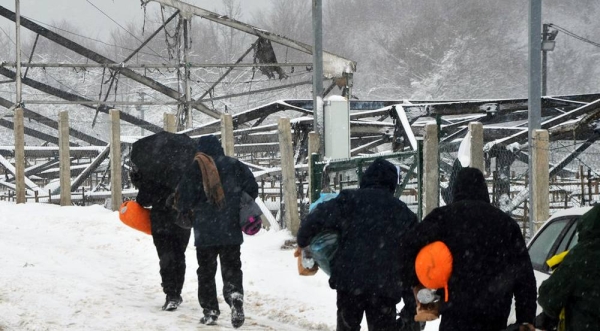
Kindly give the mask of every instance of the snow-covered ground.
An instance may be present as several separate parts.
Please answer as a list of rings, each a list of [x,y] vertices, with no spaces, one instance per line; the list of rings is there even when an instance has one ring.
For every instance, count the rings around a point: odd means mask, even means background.
[[[186,281],[182,294],[184,302],[177,311],[167,312],[160,310],[165,300],[160,285],[158,260],[151,237],[122,224],[117,214],[98,205],[83,207],[61,207],[53,205],[29,203],[19,205],[0,201],[0,330],[193,330],[197,329],[224,330],[231,329],[229,309],[220,296],[221,281],[219,271],[217,278],[222,313],[217,326],[207,326],[197,323],[202,314],[197,299],[197,285],[195,253],[192,241],[188,247]],[[246,322],[239,330],[335,330],[335,292],[329,288],[326,275],[320,272],[310,277],[299,277],[292,249],[282,249],[283,243],[292,236],[286,231],[263,231],[252,237],[246,237],[241,249],[244,275]],[[426,331],[437,330],[437,322],[427,324]],[[363,320],[363,331],[367,327]]]

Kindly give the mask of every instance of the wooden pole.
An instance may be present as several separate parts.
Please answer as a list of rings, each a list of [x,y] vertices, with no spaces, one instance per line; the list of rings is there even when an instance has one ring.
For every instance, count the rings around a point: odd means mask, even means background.
[[[479,122],[472,122],[468,124],[468,129],[471,133],[470,156],[471,158],[470,163],[470,167],[476,168],[480,170],[485,176],[485,171],[483,149],[483,124]]]
[[[296,187],[294,156],[293,146],[292,141],[291,126],[289,118],[281,117],[278,121],[279,145],[280,143],[282,182],[283,197],[285,208],[285,223],[287,227],[291,232],[293,236],[296,236],[299,228],[300,222],[298,211],[298,207]]]
[[[168,132],[175,133],[177,128],[176,116],[173,114],[168,113],[164,113],[163,116],[163,122],[164,130]]]
[[[109,113],[111,124],[110,150],[111,184],[111,207],[113,211],[118,210],[122,202],[122,180],[121,159],[120,136],[120,121],[119,110],[111,109]]]
[[[60,189],[60,206],[66,206],[71,205],[71,183],[70,162],[69,139],[69,119],[67,111],[61,111],[59,114],[59,165]]]
[[[424,204],[423,210],[425,216],[426,215],[439,205],[439,155],[438,128],[436,123],[429,123],[425,125],[424,146],[424,152],[423,159],[424,163],[423,167],[423,181],[424,194],[423,198]]]
[[[26,203],[25,173],[24,132],[24,117],[22,108],[17,108],[14,113],[14,125],[15,147],[15,168],[16,198],[16,203]]]
[[[221,114],[221,141],[222,145],[225,155],[232,157],[234,156],[234,142],[233,125],[232,114]]]
[[[533,181],[532,179],[533,191],[537,193],[532,197],[531,206],[531,214],[533,221],[533,235],[549,217],[549,159],[548,155],[549,147],[549,135],[547,130],[535,130],[533,137],[533,150],[532,159]]]

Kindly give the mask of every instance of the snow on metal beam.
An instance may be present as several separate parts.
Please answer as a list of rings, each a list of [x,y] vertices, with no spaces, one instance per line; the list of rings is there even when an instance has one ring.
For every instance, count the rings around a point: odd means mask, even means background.
[[[313,46],[259,28],[204,9],[189,4],[178,0],[141,0],[144,5],[151,1],[153,1],[179,10],[184,17],[188,19],[195,15],[220,24],[260,37],[290,48],[312,55],[313,51]],[[323,73],[326,78],[341,77],[343,73],[354,73],[356,70],[356,62],[328,52],[323,51]]]
[[[7,159],[0,155],[0,164],[5,167],[6,170],[13,175],[13,179],[16,175],[16,170],[15,168]],[[32,181],[27,177],[25,177],[25,184],[30,190],[35,191],[40,191],[40,188]],[[33,193],[28,191],[28,195],[32,195]]]
[[[106,57],[68,39],[41,26],[21,16],[20,20],[21,26],[41,35],[52,41],[98,63],[106,63],[113,64],[117,62]],[[122,68],[118,71],[123,75],[129,78],[153,89],[173,99],[180,100],[182,96],[179,92],[152,79],[127,68]],[[220,118],[220,113],[213,110],[202,104],[196,104],[192,107],[214,118]],[[15,21],[16,17],[15,13],[0,5],[0,15],[10,20]]]
[[[32,158],[43,158],[58,157],[58,146],[49,146],[45,147],[35,146],[25,146],[25,157]],[[98,155],[101,151],[103,147],[88,147],[70,147],[70,153],[71,157],[77,158],[86,157],[94,157]],[[0,156],[9,157],[14,156],[14,146],[0,146]]]
[[[391,108],[396,114],[401,124],[405,134],[411,146],[412,150],[417,151],[417,141],[403,106],[401,105],[397,105]]]
[[[50,118],[42,115],[31,110],[27,108],[23,107],[23,110],[25,118],[32,119],[36,121],[41,124],[45,125],[58,131],[58,125],[57,121]],[[69,132],[72,137],[79,139],[88,143],[92,145],[104,145],[107,143],[102,140],[84,133],[76,129],[70,128]],[[8,108],[11,103],[10,101],[0,97],[0,106]]]
[[[600,108],[600,98],[588,104],[547,120],[541,123],[541,129],[548,129],[553,127],[559,125],[564,122],[585,114],[596,111]],[[522,132],[512,135],[508,137],[496,140],[487,144],[484,149],[488,150],[496,144],[501,144],[508,145],[520,141],[527,139],[528,130],[523,130]]]
[[[100,164],[107,158],[110,150],[109,146],[103,148],[102,152],[94,159],[88,167],[84,170],[79,175],[71,184],[70,190],[72,192],[76,191],[81,184],[93,171],[97,169]]]

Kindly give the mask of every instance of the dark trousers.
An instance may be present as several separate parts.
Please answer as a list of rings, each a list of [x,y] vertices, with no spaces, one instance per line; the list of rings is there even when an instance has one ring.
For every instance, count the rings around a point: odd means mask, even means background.
[[[220,311],[218,305],[215,279],[217,267],[217,256],[220,260],[221,272],[223,283],[223,295],[227,304],[231,306],[231,293],[238,293],[243,296],[243,275],[241,267],[240,250],[240,245],[227,245],[229,246],[196,247],[197,258],[199,266],[197,270],[198,280],[198,296],[200,305],[203,309],[204,315],[219,315]]]
[[[169,225],[163,225],[160,230],[153,229],[153,241],[157,251],[159,259],[160,272],[163,290],[165,294],[172,296],[180,295],[184,283],[186,266],[185,257],[185,251],[189,242],[191,230],[182,228],[172,223]]]
[[[337,326],[336,331],[358,331],[364,314],[366,314],[366,317],[369,331],[394,331],[396,327],[396,300],[369,294],[365,294],[355,295],[351,293],[342,291],[337,291]]]

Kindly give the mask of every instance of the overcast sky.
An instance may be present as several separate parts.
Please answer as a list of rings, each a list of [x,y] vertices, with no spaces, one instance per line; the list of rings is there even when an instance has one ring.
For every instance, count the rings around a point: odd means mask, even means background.
[[[20,0],[21,15],[48,24],[64,20],[71,21],[74,26],[81,28],[81,32],[89,37],[105,39],[111,30],[120,28],[113,20],[124,26],[131,21],[136,21],[142,24],[144,13],[139,0]],[[269,8],[270,0],[240,0],[244,18],[250,18],[252,14]],[[210,11],[222,13],[222,0],[184,0],[188,3]],[[0,16],[0,26],[9,32],[6,27],[10,27],[11,37],[14,41],[14,23]],[[13,12],[15,9],[15,0],[2,0],[0,4]],[[160,6],[157,2],[149,2],[147,11],[159,10]],[[22,33],[26,35],[26,29],[22,29]]]

